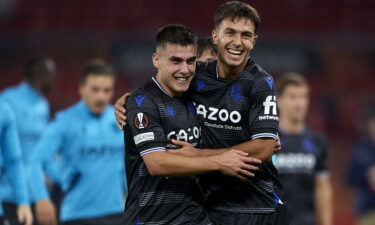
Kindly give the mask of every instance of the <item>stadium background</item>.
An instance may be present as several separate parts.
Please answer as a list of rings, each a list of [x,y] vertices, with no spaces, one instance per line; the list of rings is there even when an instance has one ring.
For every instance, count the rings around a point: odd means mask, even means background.
[[[310,126],[327,134],[331,145],[330,164],[334,188],[335,225],[354,225],[353,200],[354,193],[345,185],[345,173],[353,142],[358,139],[361,134],[364,116],[371,110],[375,102],[375,0],[280,0],[256,1],[247,1],[258,10],[262,18],[258,42],[252,54],[256,61],[275,77],[286,71],[296,71],[306,75],[311,85],[312,93],[309,120]],[[0,0],[0,90],[10,85],[14,85],[22,80],[24,62],[32,55],[48,55],[56,61],[58,72],[54,90],[48,97],[54,112],[68,106],[79,99],[77,85],[82,64],[90,58],[102,58],[114,63],[119,75],[116,91],[116,98],[126,91],[130,91],[155,73],[151,63],[154,34],[160,26],[172,23],[180,23],[186,25],[200,36],[208,36],[213,26],[212,17],[216,8],[225,1],[213,0],[187,1],[179,0],[139,1],[117,0],[66,0],[62,1],[40,0]]]

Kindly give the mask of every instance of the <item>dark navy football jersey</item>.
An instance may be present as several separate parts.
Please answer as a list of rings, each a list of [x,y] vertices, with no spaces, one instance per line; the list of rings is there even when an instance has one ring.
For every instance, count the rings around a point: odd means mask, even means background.
[[[275,165],[279,172],[279,176],[285,189],[288,201],[288,212],[291,225],[297,225],[301,224],[308,225],[316,225],[316,219],[314,201],[314,194],[315,180],[317,175],[325,174],[328,172],[327,165],[327,143],[324,136],[310,129],[305,129],[301,134],[288,134],[280,131],[280,137],[282,145],[282,151],[277,155]]]
[[[146,84],[134,92],[129,99],[126,106],[127,111],[128,123],[125,129],[126,157],[126,170],[128,182],[128,195],[125,213],[126,224],[173,224],[177,225],[182,224],[200,224],[199,219],[204,214],[203,207],[197,202],[202,198],[199,193],[194,177],[167,178],[160,176],[152,176],[150,175],[144,162],[142,156],[157,151],[163,151],[177,148],[169,142],[171,138],[188,142],[197,148],[200,143],[200,127],[193,104],[184,97],[169,97],[153,77],[153,81]]]
[[[215,149],[233,146],[257,138],[276,138],[279,123],[278,112],[274,88],[274,79],[260,67],[249,59],[245,70],[237,77],[233,79],[219,78],[217,71],[217,61],[197,64],[196,76],[190,87],[190,93],[202,126],[203,147]],[[274,185],[277,181],[277,172],[272,163],[262,163],[259,171],[255,171],[255,177],[249,179],[245,182],[217,173],[212,173],[201,176],[200,183],[208,196],[207,207],[212,209],[239,213],[262,213],[273,212],[275,208],[275,198]]]

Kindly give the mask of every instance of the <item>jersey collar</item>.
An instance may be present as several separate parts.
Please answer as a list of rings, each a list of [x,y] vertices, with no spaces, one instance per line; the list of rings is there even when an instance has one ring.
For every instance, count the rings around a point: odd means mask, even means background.
[[[158,86],[160,90],[166,94],[168,96],[173,97],[171,96],[165,91],[161,85],[156,79],[155,77],[152,77],[153,82]]]
[[[247,64],[244,69],[245,70],[240,73],[241,74],[246,71],[254,64],[250,57],[250,55],[247,59]],[[218,61],[216,61],[215,71],[216,75],[216,78],[219,79],[223,79],[225,78],[221,78],[219,75],[218,70]]]

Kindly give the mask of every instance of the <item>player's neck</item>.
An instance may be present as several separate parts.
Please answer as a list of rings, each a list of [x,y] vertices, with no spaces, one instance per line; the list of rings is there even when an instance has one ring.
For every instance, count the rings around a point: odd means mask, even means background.
[[[160,77],[161,77],[158,73],[156,76],[156,80],[157,82],[161,87],[164,92],[171,97],[177,97],[182,95],[182,93],[178,93],[174,92],[169,88],[167,84],[164,83]]]
[[[35,91],[43,95],[45,94],[42,92],[42,90],[41,85],[38,84],[40,83],[28,81],[26,79],[27,84]]]
[[[225,63],[222,59],[218,58],[217,71],[219,77],[224,78],[236,78],[242,72],[243,72],[247,64],[247,61],[243,61],[245,62],[238,66],[231,66]]]
[[[302,122],[298,122],[285,119],[280,118],[280,129],[284,132],[290,134],[298,134],[302,132],[305,126],[306,125]]]

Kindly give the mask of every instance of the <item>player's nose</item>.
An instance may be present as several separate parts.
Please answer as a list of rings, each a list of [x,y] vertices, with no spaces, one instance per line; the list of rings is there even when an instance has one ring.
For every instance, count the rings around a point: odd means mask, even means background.
[[[187,74],[185,75],[189,74],[189,70],[187,62],[182,62],[180,66],[180,73],[183,74]]]

